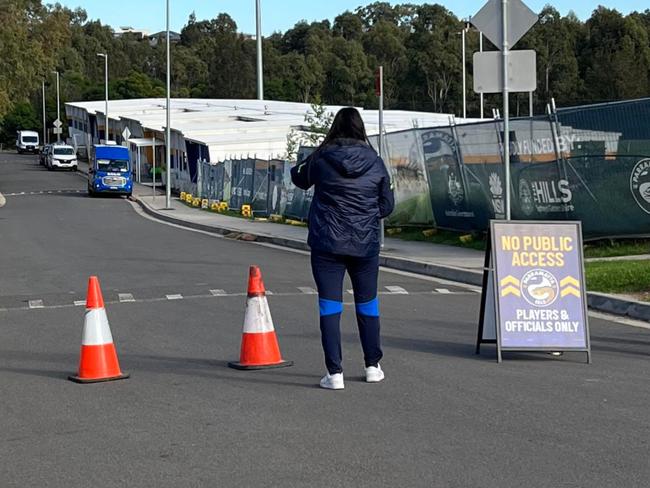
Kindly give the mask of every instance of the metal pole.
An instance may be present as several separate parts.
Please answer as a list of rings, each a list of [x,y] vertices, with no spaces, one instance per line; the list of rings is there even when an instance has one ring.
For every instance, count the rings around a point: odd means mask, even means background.
[[[379,132],[378,143],[379,155],[383,158],[385,152],[384,129],[384,89],[383,66],[379,66]],[[383,218],[380,223],[380,247],[383,249],[385,245],[385,223]],[[383,164],[386,164],[385,159]]]
[[[533,91],[529,92],[529,116],[532,118],[534,115],[534,110],[533,95]]]
[[[60,76],[58,71],[55,71],[56,75],[57,97],[57,121],[60,122],[60,80],[59,76]],[[61,126],[55,129],[57,129],[57,142],[61,143]]]
[[[108,82],[109,84],[108,61],[108,55],[107,52],[104,56],[105,62],[105,106],[106,128],[106,141],[110,141],[109,118],[109,87]]]
[[[383,77],[383,66],[379,66],[379,132],[378,145],[379,153],[380,157],[383,157],[384,147],[384,142],[383,138],[384,130],[384,100]]]
[[[152,154],[153,152],[152,158],[153,172],[152,170],[153,184],[152,183],[153,190],[153,199],[155,202],[156,192],[156,141],[155,134],[152,138]]]
[[[511,186],[510,163],[510,147],[509,106],[508,63],[509,50],[508,37],[508,0],[502,0],[503,45],[502,53],[503,55],[503,102],[504,112],[503,116],[504,126],[503,148],[504,153],[505,175],[505,182],[506,190],[505,194],[506,220],[511,221]]]
[[[463,96],[463,118],[466,119],[467,117],[467,99],[466,92],[467,94],[466,79],[466,37],[467,27],[465,26],[462,31],[461,38],[462,36],[462,74]]]
[[[483,51],[483,34],[481,31],[479,34],[479,49],[482,53]],[[484,105],[485,99],[482,91],[481,94],[481,120],[483,117],[483,110],[485,109]]]
[[[43,132],[43,140],[42,145],[48,144],[47,143],[47,138],[46,115],[46,110],[45,87],[45,80],[43,80],[42,83],[42,98],[43,102],[42,107]]]
[[[166,0],[166,38],[167,44],[166,48],[167,52],[167,74],[166,78],[167,83],[166,104],[166,186],[166,209],[171,209],[171,139],[170,116],[171,81],[171,67],[170,63],[171,59],[170,48],[170,1]]]
[[[263,66],[263,47],[262,38],[261,15],[261,9],[260,0],[256,0],[256,25],[257,61],[257,86],[258,100],[264,100]]]

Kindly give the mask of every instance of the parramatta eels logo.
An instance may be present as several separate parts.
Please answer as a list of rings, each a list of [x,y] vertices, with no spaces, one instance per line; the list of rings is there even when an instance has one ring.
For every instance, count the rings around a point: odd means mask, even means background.
[[[538,307],[543,307],[548,306],[555,302],[559,295],[559,285],[557,280],[553,274],[545,270],[539,269],[534,269],[525,274],[522,279],[520,287],[521,293],[526,301],[532,305]]]
[[[633,169],[630,181],[630,187],[634,197],[641,209],[650,215],[650,159],[645,159],[640,161],[639,161]]]
[[[554,276],[550,273],[543,270],[536,269],[529,272],[520,280],[510,275],[501,280],[501,296],[506,297],[510,295],[517,297],[524,297],[526,301],[532,305],[540,307],[549,305],[553,303],[559,295],[558,284]]]

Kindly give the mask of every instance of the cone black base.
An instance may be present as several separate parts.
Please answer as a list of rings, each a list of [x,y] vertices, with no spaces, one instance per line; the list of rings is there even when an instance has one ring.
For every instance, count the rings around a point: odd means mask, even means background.
[[[280,368],[289,367],[293,365],[293,361],[284,361],[275,364],[265,365],[244,365],[239,362],[229,362],[228,367],[238,370],[258,370],[273,369]]]
[[[74,382],[81,384],[85,384],[105,382],[115,381],[119,380],[128,379],[131,375],[128,373],[124,373],[119,376],[113,377],[94,379],[86,379],[71,375],[67,378]]]

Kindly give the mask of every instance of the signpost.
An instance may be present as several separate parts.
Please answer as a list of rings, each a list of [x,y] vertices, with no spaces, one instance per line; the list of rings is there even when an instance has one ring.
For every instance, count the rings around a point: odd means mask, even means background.
[[[132,134],[128,127],[125,127],[123,131],[122,132],[123,145],[126,146],[128,145],[128,141],[130,138]]]
[[[492,220],[490,229],[491,239],[486,255],[477,349],[478,355],[482,343],[496,343],[498,363],[502,361],[502,351],[581,351],[587,353],[587,359],[591,364],[591,357],[582,249],[582,235],[580,222],[509,222]]]
[[[510,49],[523,37],[538,20],[538,16],[524,4],[522,0],[489,0],[484,6],[471,20],[472,24],[496,46],[501,50],[502,60],[500,64],[494,64],[494,58],[489,58],[489,53],[476,53],[474,59],[485,57],[485,64],[492,62],[490,79],[498,79],[496,71],[501,70],[501,90],[503,94],[504,122],[503,150],[506,182],[505,200],[506,220],[511,220],[511,189],[510,166],[509,93],[514,90],[510,85],[510,62],[516,63],[513,69],[519,73],[523,73],[531,60],[529,55],[518,56],[519,61],[511,61]],[[475,86],[487,86],[489,80],[482,79],[491,69],[475,72]]]
[[[58,135],[62,134],[63,130],[62,129],[62,123],[58,118],[53,122],[54,130],[53,128],[53,133]]]

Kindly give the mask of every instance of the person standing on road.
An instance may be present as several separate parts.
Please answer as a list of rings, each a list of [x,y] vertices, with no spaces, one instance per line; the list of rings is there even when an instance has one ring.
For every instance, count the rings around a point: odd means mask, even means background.
[[[362,118],[355,108],[343,108],[336,116],[329,132],[322,143],[313,154],[293,168],[291,172],[293,184],[304,190],[315,187],[309,215],[309,243],[311,250],[311,265],[319,297],[321,339],[328,373],[321,379],[320,386],[329,389],[344,389],[341,344],[340,320],[343,309],[343,282],[346,270],[350,276],[353,287],[359,333],[364,354],[366,382],[379,382],[385,378],[379,363],[383,355],[380,342],[379,306],[377,297],[380,242],[380,220],[390,215],[395,207],[390,178],[383,161],[369,144]]]

